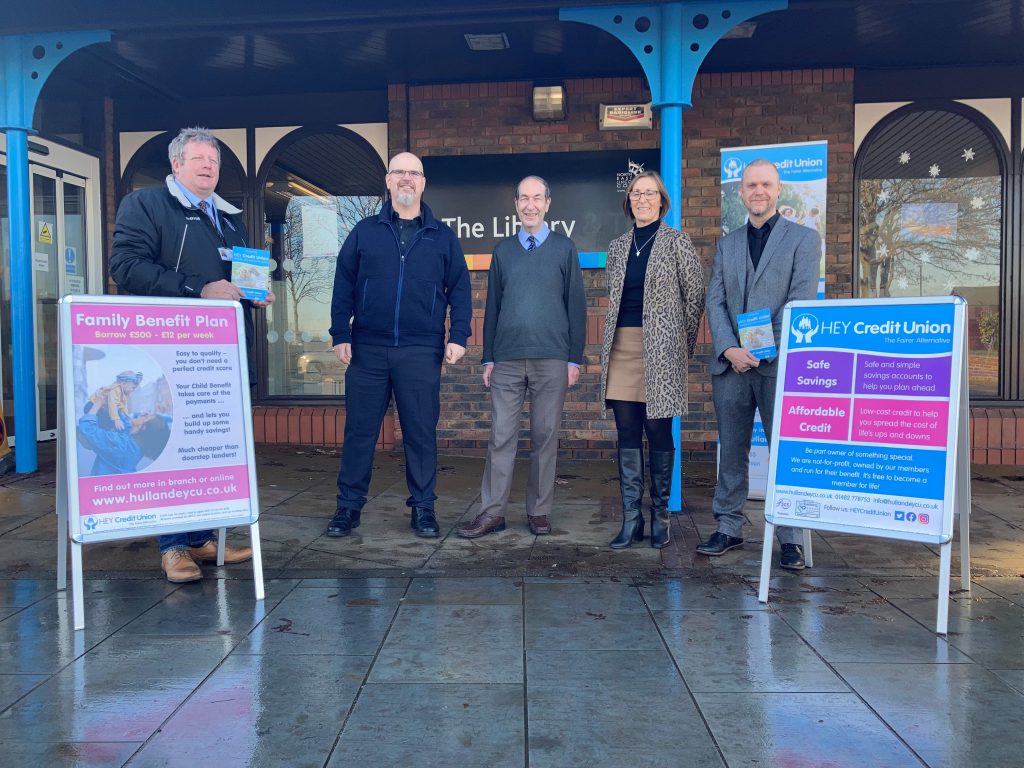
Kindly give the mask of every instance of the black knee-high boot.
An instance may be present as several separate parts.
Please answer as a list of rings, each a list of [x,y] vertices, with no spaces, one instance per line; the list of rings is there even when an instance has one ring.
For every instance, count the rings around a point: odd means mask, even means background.
[[[651,514],[651,546],[659,549],[664,547],[670,543],[670,518],[668,507],[675,456],[675,451],[653,451],[649,451]]]
[[[620,449],[618,451],[620,490],[622,499],[623,519],[621,532],[608,546],[616,549],[629,547],[633,541],[643,541],[644,521],[641,508],[644,489],[643,449]]]

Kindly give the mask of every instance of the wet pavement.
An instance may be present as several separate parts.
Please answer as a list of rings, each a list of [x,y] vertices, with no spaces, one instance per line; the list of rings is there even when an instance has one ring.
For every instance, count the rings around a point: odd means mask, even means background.
[[[337,455],[312,449],[259,449],[266,601],[254,601],[250,565],[205,569],[203,582],[175,587],[160,578],[155,542],[141,540],[92,545],[85,549],[87,629],[74,633],[68,596],[56,590],[53,468],[30,476],[0,476],[0,765],[23,766],[433,766],[617,766],[816,766],[1022,766],[1024,759],[1024,475],[1019,468],[979,468],[972,485],[972,590],[952,592],[948,636],[934,635],[939,554],[929,545],[815,533],[814,568],[797,575],[774,570],[769,604],[757,603],[762,508],[751,502],[745,547],[713,560],[693,556],[693,546],[711,531],[709,467],[687,467],[684,513],[673,518],[673,545],[660,552],[643,545],[615,552],[604,546],[617,531],[617,477],[614,462],[560,463],[552,536],[533,537],[526,528],[519,477],[506,532],[467,542],[453,532],[478,509],[480,459],[443,458],[439,478],[440,540],[418,540],[409,529],[401,454],[380,453],[362,525],[346,540],[322,535],[333,508]]]

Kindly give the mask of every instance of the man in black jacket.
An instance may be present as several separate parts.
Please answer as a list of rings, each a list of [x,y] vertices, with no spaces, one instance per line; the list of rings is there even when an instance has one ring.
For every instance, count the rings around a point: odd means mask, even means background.
[[[220,151],[217,140],[206,128],[183,128],[168,147],[172,173],[166,177],[165,186],[138,190],[123,198],[117,213],[110,265],[111,275],[121,290],[134,295],[239,300],[243,295],[231,281],[231,247],[248,245],[241,211],[214,193],[219,179]],[[198,563],[216,561],[216,541],[212,530],[159,536],[161,567],[169,581],[176,583],[195,581],[203,578]],[[252,558],[250,547],[225,547],[225,563],[239,563]],[[248,346],[252,344],[254,331],[249,302],[245,301],[243,316]],[[275,300],[270,291],[265,302],[250,302],[262,308]]]
[[[375,446],[390,398],[394,396],[402,428],[412,529],[419,537],[434,538],[440,534],[434,511],[437,460],[436,427],[440,411],[440,377],[442,360],[453,365],[464,356],[472,312],[470,282],[464,255],[455,234],[421,202],[426,181],[420,159],[411,153],[399,153],[391,160],[385,182],[390,196],[380,214],[363,219],[351,231],[339,252],[333,291],[330,332],[337,357],[346,366],[346,418],[336,512],[327,529],[327,536],[346,537],[358,525],[370,482]],[[445,344],[445,324],[450,306],[450,327]]]

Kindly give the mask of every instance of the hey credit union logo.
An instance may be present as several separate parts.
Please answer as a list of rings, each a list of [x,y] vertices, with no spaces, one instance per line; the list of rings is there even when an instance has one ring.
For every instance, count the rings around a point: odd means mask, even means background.
[[[793,322],[791,326],[791,331],[794,337],[794,343],[799,344],[810,344],[814,335],[820,330],[820,323],[815,315],[806,313],[798,316]]]
[[[734,156],[725,161],[722,168],[726,180],[737,180],[741,175],[745,165],[740,159]]]

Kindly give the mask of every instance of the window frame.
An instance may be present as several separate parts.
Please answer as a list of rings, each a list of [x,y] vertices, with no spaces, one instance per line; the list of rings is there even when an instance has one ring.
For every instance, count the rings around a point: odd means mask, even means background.
[[[1018,252],[1013,240],[1013,220],[1021,214],[1014,211],[1016,198],[1012,193],[1024,175],[1024,153],[1021,158],[1020,173],[1011,161],[1009,148],[1004,137],[988,117],[971,106],[951,100],[922,100],[909,102],[887,114],[869,130],[862,140],[854,158],[852,230],[851,277],[853,297],[860,298],[860,226],[862,170],[874,140],[894,122],[918,112],[943,111],[965,118],[980,130],[991,143],[995,151],[1001,176],[1000,187],[1001,204],[1000,217],[999,279],[1000,321],[999,372],[996,396],[987,395],[969,400],[971,406],[983,406],[988,403],[1004,406],[1019,398],[1022,385],[1011,366],[1011,361],[1020,359],[1022,339],[1012,335],[1011,329],[1020,327],[1021,311],[1020,302],[1014,302],[1009,262]]]

